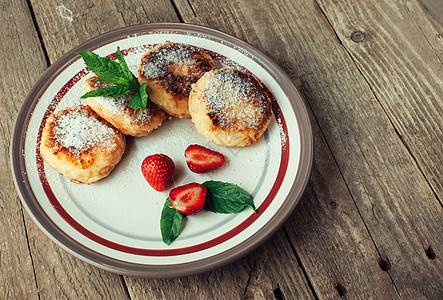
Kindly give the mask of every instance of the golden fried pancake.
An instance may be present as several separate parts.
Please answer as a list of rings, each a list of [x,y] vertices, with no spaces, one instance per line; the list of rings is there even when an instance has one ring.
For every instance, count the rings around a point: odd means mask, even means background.
[[[197,130],[203,137],[216,144],[228,147],[242,147],[249,146],[257,142],[265,131],[272,117],[271,104],[271,100],[270,96],[265,88],[255,76],[232,69],[216,69],[206,73],[193,85],[189,100],[189,108],[192,120]]]
[[[138,79],[140,84],[147,83],[147,91],[151,100],[170,115],[181,118],[190,118],[188,107],[188,99],[192,84],[196,82],[204,73],[214,68],[214,63],[212,57],[202,49],[189,45],[167,42],[160,44],[143,55],[138,71],[140,75]]]
[[[89,183],[93,183],[109,175],[115,166],[121,159],[126,146],[125,136],[87,106],[79,105],[58,112],[49,116],[43,129],[40,147],[40,153],[45,162],[60,173],[70,178],[72,182]]]
[[[127,135],[138,137],[147,135],[160,126],[165,119],[169,116],[149,100],[146,109],[142,110],[130,108],[129,103],[134,93],[134,92],[129,91],[121,95],[115,96],[91,97],[86,98],[86,102],[96,113],[109,122],[123,133]],[[85,91],[96,90],[94,89],[110,86],[113,84],[97,81],[99,77],[91,77],[85,83]]]

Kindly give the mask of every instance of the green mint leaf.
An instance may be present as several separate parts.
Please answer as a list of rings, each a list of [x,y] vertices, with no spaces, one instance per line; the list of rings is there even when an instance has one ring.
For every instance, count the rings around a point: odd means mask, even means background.
[[[139,86],[137,79],[130,70],[120,50],[120,47],[117,47],[116,56],[118,60],[125,78],[127,78],[133,88],[138,88]]]
[[[140,87],[137,93],[135,93],[130,101],[129,106],[135,109],[138,109],[143,110],[146,108],[148,100],[148,95],[146,91],[146,83],[143,83]]]
[[[180,232],[182,225],[183,218],[185,215],[172,207],[172,203],[170,202],[169,198],[167,198],[161,213],[160,226],[161,231],[162,239],[165,244],[170,245],[178,236]]]
[[[120,95],[126,92],[130,89],[130,87],[125,85],[114,85],[116,86],[112,86],[101,88],[97,88],[99,89],[92,90],[84,94],[81,98],[95,97],[106,96],[116,95]]]
[[[148,95],[146,91],[146,83],[139,85],[137,78],[133,75],[128,66],[119,47],[117,47],[116,56],[118,62],[111,59],[103,58],[96,54],[90,51],[81,51],[77,52],[83,59],[86,65],[100,78],[96,80],[99,81],[116,84],[114,86],[96,89],[95,91],[91,91],[82,96],[82,98],[104,96],[119,95],[129,90],[136,90],[130,101],[129,106],[135,109],[143,110],[147,107],[148,99]]]
[[[144,110],[146,108],[148,101],[148,97],[149,97],[147,93],[146,88],[147,84],[145,83],[144,83],[139,87],[139,91],[141,98],[141,102]]]
[[[117,62],[111,59],[103,58],[96,54],[90,51],[80,51],[76,53],[78,53],[83,59],[86,65],[99,77],[101,81],[112,83],[120,85],[131,85],[130,80],[126,78],[125,72],[122,69],[121,65]]]
[[[207,190],[206,202],[203,209],[211,212],[227,214],[236,213],[241,211],[246,207],[251,207],[255,212],[255,206],[253,202],[252,197],[244,190],[238,186],[234,184],[217,181],[208,181],[203,183]]]
[[[143,107],[141,105],[141,97],[139,91],[132,96],[132,97],[130,101],[129,106],[133,108],[134,109],[138,109],[143,110]]]

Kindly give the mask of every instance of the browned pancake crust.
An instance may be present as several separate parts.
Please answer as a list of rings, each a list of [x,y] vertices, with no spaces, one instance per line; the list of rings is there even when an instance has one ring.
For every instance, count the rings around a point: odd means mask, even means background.
[[[62,110],[55,114],[49,116],[44,127],[40,144],[40,152],[43,159],[53,168],[60,173],[68,177],[74,182],[93,183],[107,176],[121,159],[126,145],[125,136],[87,106],[79,105]],[[69,122],[63,121],[65,118],[72,118],[74,123],[83,118],[87,118],[94,126],[91,130],[91,140],[84,139],[88,134],[83,134],[83,140],[81,143],[70,137],[66,137],[65,133],[72,128],[62,128]],[[80,124],[78,127],[73,126],[71,134],[76,135],[75,128],[85,130]],[[82,117],[74,120],[75,115]],[[75,140],[72,143],[70,139]]]
[[[223,68],[208,72],[194,85],[189,98],[189,107],[193,122],[198,132],[204,137],[217,144],[229,147],[242,147],[249,146],[257,142],[268,126],[272,116],[271,97],[268,90],[263,85],[254,75],[231,69]]]
[[[214,62],[211,56],[202,49],[194,46],[176,43],[172,43],[168,41],[157,46],[143,55],[139,69],[139,79],[140,84],[147,83],[147,89],[151,100],[171,115],[182,118],[190,118],[187,103],[192,84],[196,82],[204,73],[214,68]]]

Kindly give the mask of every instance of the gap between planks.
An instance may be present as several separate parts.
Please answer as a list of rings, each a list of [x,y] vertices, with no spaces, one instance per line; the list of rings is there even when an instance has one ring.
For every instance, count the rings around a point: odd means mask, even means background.
[[[28,233],[28,230],[26,224],[23,208],[23,206],[21,203],[21,201],[19,201],[20,203],[20,209],[23,225],[27,243],[28,251],[32,266],[33,274],[35,285],[37,292],[38,299],[41,299],[41,297],[35,268],[34,260],[31,249]]]
[[[335,166],[336,166],[341,178],[345,185],[349,195],[353,202],[357,212],[375,248],[381,261],[384,261],[379,249],[370,231],[352,194],[348,184],[340,168],[336,158],[327,140],[323,130],[317,118],[314,113],[309,101],[306,102],[317,125],[319,129],[331,156],[334,161]],[[391,275],[388,270],[384,270],[388,275],[391,280],[393,286],[399,297],[401,298],[401,295]],[[343,291],[344,288],[339,282],[336,287],[336,289],[342,298],[346,292],[345,290]],[[297,260],[299,260],[298,256],[290,241],[289,236],[287,237],[294,252],[297,257]],[[305,273],[305,269],[300,262],[303,272],[307,277],[307,273]],[[323,12],[319,6],[319,8],[327,21],[326,15]],[[309,92],[304,91],[304,96]],[[311,282],[307,279],[309,284]],[[329,22],[328,20],[329,25],[331,25]]]
[[[314,298],[318,300],[319,298],[307,273],[305,266],[303,265],[299,255],[296,250],[293,244],[292,243],[288,233],[287,232],[285,227],[282,227],[283,232],[285,237],[288,242],[293,253],[301,269],[303,274],[305,277],[309,287],[314,297]],[[276,294],[275,297],[277,298]]]
[[[182,17],[174,0],[170,0],[171,4],[173,7],[176,14],[178,18],[181,23],[184,23],[183,17]],[[195,13],[193,9],[192,10],[195,16]]]
[[[42,37],[40,29],[31,3],[30,0],[26,0],[27,5],[32,19],[33,25],[34,23],[34,28],[37,34],[44,56],[47,67],[48,67],[51,65],[48,53],[45,45],[43,41],[43,37]]]
[[[35,285],[37,292],[38,299],[41,299],[41,297],[37,278],[36,273],[34,260],[31,249],[29,237],[24,214],[23,207],[21,201],[19,201],[20,209],[24,230],[26,236],[26,240],[28,251],[32,266],[33,274]],[[44,55],[46,66],[49,67],[50,63],[49,57],[45,47],[41,33],[31,4],[30,0],[26,0],[27,6],[34,26],[34,30],[36,31],[40,44],[40,46]]]

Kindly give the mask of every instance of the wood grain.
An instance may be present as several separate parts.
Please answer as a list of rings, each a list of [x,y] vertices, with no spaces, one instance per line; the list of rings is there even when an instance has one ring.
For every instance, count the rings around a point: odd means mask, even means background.
[[[408,153],[391,122],[372,94],[374,88],[365,84],[351,67],[347,53],[338,47],[328,47],[322,51],[321,45],[331,45],[335,34],[329,35],[315,31],[317,49],[309,49],[311,55],[303,65],[314,64],[319,71],[312,70],[312,74],[307,75],[302,87],[307,95],[317,119],[357,206],[384,261],[389,261],[391,266],[388,270],[399,293],[405,297],[422,295],[431,299],[438,299],[442,292],[441,277],[441,260],[430,260],[424,250],[430,246],[442,244],[442,220],[441,207],[413,158]],[[297,30],[297,39],[311,39],[313,32],[304,34]],[[408,109],[400,105],[396,109],[406,114]],[[287,22],[294,25],[295,15]],[[295,23],[295,29],[303,24]],[[365,15],[370,13],[364,9]],[[385,29],[380,32],[390,31]]]
[[[42,299],[128,299],[126,288],[120,277],[120,276],[102,270],[92,266],[76,258],[61,248],[48,238],[35,224],[32,220],[27,219],[29,240],[31,251],[33,257],[36,276],[36,280],[39,290],[39,294]]]
[[[368,150],[361,151],[362,140],[358,139],[359,147],[352,152],[362,151],[361,160],[366,162],[361,167],[350,170],[347,156],[336,155],[337,160],[352,193],[357,196],[362,193],[361,186],[365,188],[363,199],[355,198],[358,206],[382,256],[390,262],[390,275],[404,298],[423,296],[429,299],[439,299],[443,294],[443,261],[438,258],[430,259],[425,250],[430,248],[440,254],[443,243],[443,218],[442,209],[438,199],[442,200],[443,147],[443,66],[437,58],[436,45],[429,43],[424,33],[431,23],[415,23],[413,17],[414,13],[400,1],[362,3],[354,8],[361,13],[342,18],[344,7],[352,4],[343,2],[343,6],[320,0],[321,6],[338,37],[368,83],[373,96],[367,100],[378,103],[388,119],[383,126],[382,119],[366,118],[371,108],[359,102],[360,112],[357,116],[374,131],[368,136],[372,155],[368,156]],[[352,31],[368,32],[365,39],[357,44],[352,39]],[[344,153],[350,147],[338,146],[334,153]],[[364,185],[348,179],[357,177],[365,181]],[[351,106],[349,100],[341,106]],[[335,140],[338,136],[330,135],[330,139]],[[414,7],[411,0],[408,7]],[[335,126],[330,123],[324,126]],[[401,143],[405,146],[402,152]],[[354,112],[359,112],[356,106]]]
[[[159,1],[152,0],[146,1],[104,0],[97,1],[93,0],[75,1],[63,1],[63,4],[55,1],[31,1],[32,6],[36,15],[36,19],[51,63],[68,51],[74,47],[91,38],[115,29],[135,24],[153,22],[178,22],[179,20],[170,1],[165,0]]]
[[[355,207],[354,202],[331,154],[318,126],[314,124],[315,140],[315,159],[310,182],[299,205],[285,227],[313,286],[320,299],[333,299],[343,295],[351,299],[400,299],[398,292],[389,275],[380,268],[379,264],[382,259],[368,232],[364,222]]]
[[[345,48],[338,42],[334,29],[342,27],[343,19],[332,25],[328,22],[329,15],[312,1],[284,1],[262,2],[239,1],[234,4],[223,5],[220,11],[215,11],[216,4],[200,1],[181,1],[179,7],[191,4],[197,15],[189,21],[212,26],[220,26],[224,20],[228,23],[227,27],[215,27],[233,34],[239,34],[233,28],[242,28],[241,36],[268,54],[286,69],[286,65],[293,65],[286,72],[297,77],[304,94],[313,110],[316,119],[349,190],[358,214],[367,229],[380,257],[371,262],[387,272],[393,288],[404,298],[421,295],[436,300],[442,293],[442,262],[439,258],[429,259],[425,250],[430,247],[439,253],[442,242],[442,213],[440,205],[421,170],[398,134],[396,126],[378,101],[373,92],[378,82],[367,81]],[[303,234],[293,231],[294,245],[305,267],[314,286],[320,289],[320,294],[333,295],[323,287],[324,280],[317,255],[312,255],[312,248],[318,247],[318,241],[308,252],[306,243],[298,244],[297,237]],[[399,114],[407,114],[421,112],[422,116],[428,113],[428,107],[396,105],[392,110]],[[376,275],[372,274],[352,282],[357,291]],[[431,127],[437,133],[441,130],[437,103]],[[435,84],[433,90],[439,90],[442,85],[430,78],[440,68],[437,64],[430,67],[431,75],[425,77]],[[435,157],[438,164],[434,166],[436,186],[441,181],[439,157]],[[381,26],[380,32],[398,32],[406,36],[408,27],[394,30]],[[356,11],[357,15],[368,15],[371,6],[367,4],[378,1],[365,1],[367,7]],[[422,68],[427,68],[430,62],[429,57],[416,55],[415,59],[424,63]],[[350,263],[338,257],[330,257],[339,266],[346,266]],[[336,12],[337,16],[346,16],[345,9],[356,5],[348,2],[340,12]],[[321,244],[334,244],[334,240],[327,235],[321,239]],[[356,210],[347,204],[343,215],[352,215]],[[357,269],[368,269],[363,259],[356,263]],[[334,179],[327,175],[321,182],[332,184]],[[232,20],[247,21],[240,25],[232,26]],[[440,92],[429,94],[441,102]],[[383,11],[396,11],[395,7],[383,7]],[[390,71],[386,69],[383,78],[390,78]],[[359,229],[353,225],[348,227],[352,233]],[[343,230],[346,226],[339,224],[334,230]],[[229,15],[228,9],[235,17],[224,18],[219,16]],[[333,6],[331,2],[321,2],[322,6]],[[382,54],[395,58],[396,52]],[[419,46],[432,51],[427,43]],[[198,11],[205,15],[198,19]],[[427,156],[423,161],[432,162]],[[428,142],[427,149],[433,151]],[[274,47],[282,43],[284,47]],[[348,245],[345,249],[355,249]],[[420,85],[417,79],[413,84]],[[381,56],[377,61],[384,61]],[[379,296],[384,294],[380,289]],[[442,145],[437,138],[436,143]]]
[[[33,23],[27,7],[26,1],[0,1],[0,47],[2,55],[0,62],[1,73],[0,78],[1,99],[0,104],[0,209],[0,280],[1,284],[0,299],[38,299],[38,289],[34,277],[33,263],[29,250],[21,203],[14,188],[11,172],[9,149],[11,134],[15,118],[27,92],[46,67],[46,63],[42,53],[36,32],[33,28]],[[4,59],[14,57],[15,59]]]
[[[438,5],[439,0],[423,0],[421,1],[410,0],[403,2],[408,11],[408,17],[420,30],[422,35],[421,40],[423,37],[437,56],[437,60],[443,65],[443,6],[440,2],[440,10],[431,9],[426,5],[430,5],[433,2],[432,8]],[[440,16],[439,21],[429,16],[429,12],[435,17],[436,13]],[[427,56],[432,61],[436,60],[433,57]]]
[[[292,251],[282,231],[278,233],[265,244],[241,260],[215,270],[196,275],[165,280],[155,279],[136,280],[131,278],[127,279],[129,292],[133,299],[273,299],[276,291],[288,299],[314,299],[312,292]]]
[[[335,32],[368,82],[378,101],[390,120],[439,199],[443,200],[443,148],[436,145],[443,145],[443,66],[441,62],[443,50],[443,43],[437,43],[437,33],[443,31],[441,26],[434,27],[432,23],[418,20],[414,20],[415,11],[421,8],[413,1],[409,1],[407,6],[401,1],[377,2],[366,2],[359,6],[354,6],[356,10],[364,12],[342,18],[344,10],[352,3],[345,0],[336,6],[327,1],[319,1],[322,9],[325,13]],[[358,34],[363,35],[361,41],[354,41],[352,37]],[[429,36],[426,32],[433,32],[434,37]],[[423,10],[419,15],[424,16]]]
[[[436,21],[440,23],[443,27],[443,6],[440,0],[420,0],[422,6],[426,9],[427,13],[431,14]]]

